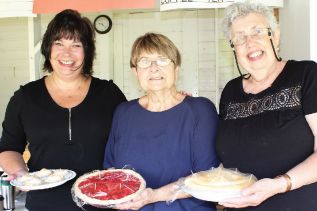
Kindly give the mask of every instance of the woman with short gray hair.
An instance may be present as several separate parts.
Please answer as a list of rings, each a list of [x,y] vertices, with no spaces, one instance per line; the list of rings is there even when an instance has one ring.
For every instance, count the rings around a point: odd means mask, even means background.
[[[278,56],[278,48],[280,40],[280,31],[271,9],[259,4],[245,3],[235,3],[227,8],[224,20],[224,31],[233,51],[240,76],[228,82],[223,91],[220,102],[220,121],[216,145],[217,153],[223,166],[227,168],[236,168],[242,172],[254,174],[259,181],[241,191],[241,197],[233,198],[220,202],[228,211],[233,210],[281,211],[317,210],[317,151],[317,100],[316,96],[317,88],[317,64],[312,61],[296,61],[292,60],[284,61]],[[247,73],[242,75],[240,67]]]

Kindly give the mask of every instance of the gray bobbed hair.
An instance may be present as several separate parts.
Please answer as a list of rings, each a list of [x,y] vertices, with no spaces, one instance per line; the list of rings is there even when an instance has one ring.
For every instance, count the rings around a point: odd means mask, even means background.
[[[238,2],[240,3],[235,3],[229,6],[225,9],[225,16],[223,20],[223,32],[227,39],[230,40],[231,38],[231,28],[232,24],[235,20],[239,18],[244,17],[252,13],[256,13],[261,15],[265,17],[273,33],[273,35],[277,27],[277,22],[272,9],[262,4],[256,3],[252,3],[248,2],[242,3]]]

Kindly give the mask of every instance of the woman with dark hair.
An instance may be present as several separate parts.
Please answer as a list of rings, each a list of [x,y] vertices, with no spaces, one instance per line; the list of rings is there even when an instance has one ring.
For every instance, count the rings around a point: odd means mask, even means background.
[[[93,170],[102,168],[104,149],[110,128],[114,109],[120,103],[127,100],[116,84],[109,81],[98,79],[92,76],[92,69],[95,52],[95,35],[90,21],[73,10],[64,10],[55,16],[49,24],[44,36],[41,48],[42,53],[45,57],[44,70],[47,70],[50,74],[36,81],[28,83],[15,92],[8,105],[3,124],[3,131],[0,144],[0,165],[12,179],[30,172],[37,171],[43,168],[52,169],[70,169],[80,175]],[[27,192],[26,207],[31,211],[63,211],[81,210],[72,200],[71,191],[73,180],[63,185],[50,189],[31,191]],[[22,154],[27,144],[31,157],[26,166],[22,158]],[[86,210],[98,209],[84,206]]]
[[[53,21],[50,22],[46,31],[43,38],[41,49],[41,51],[45,58],[44,69],[51,73],[53,70],[50,60],[52,48],[52,46],[56,40],[65,39],[72,40],[74,39],[81,42],[83,49],[85,57],[82,64],[78,68],[82,68],[82,72],[85,74],[92,75],[92,70],[93,62],[95,55],[95,35],[92,24],[88,18],[84,17],[80,17],[80,14],[73,10],[65,10],[55,17]]]

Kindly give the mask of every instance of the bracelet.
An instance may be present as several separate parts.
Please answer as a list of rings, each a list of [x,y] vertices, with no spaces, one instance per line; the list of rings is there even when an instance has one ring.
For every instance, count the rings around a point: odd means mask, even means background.
[[[292,186],[292,182],[290,176],[287,174],[282,174],[284,175],[279,175],[275,178],[278,178],[283,177],[285,180],[287,184],[286,189],[284,192],[287,192],[291,190]]]

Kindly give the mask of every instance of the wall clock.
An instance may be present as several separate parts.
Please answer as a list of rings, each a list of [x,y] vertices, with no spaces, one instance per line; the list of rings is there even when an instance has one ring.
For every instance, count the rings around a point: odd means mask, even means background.
[[[111,30],[112,26],[112,21],[110,17],[106,15],[100,15],[96,17],[93,24],[94,28],[95,29],[97,33],[101,34],[105,34],[109,32]]]

